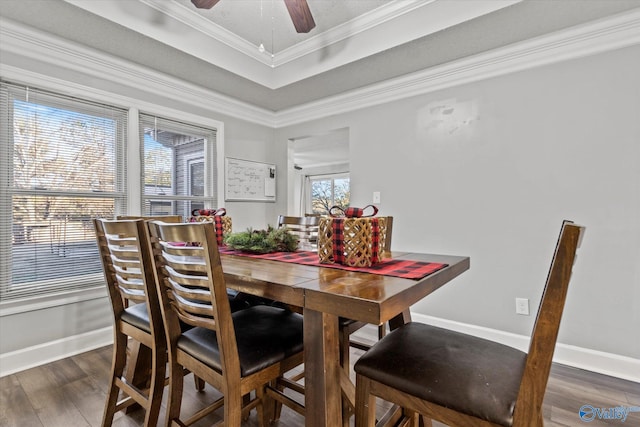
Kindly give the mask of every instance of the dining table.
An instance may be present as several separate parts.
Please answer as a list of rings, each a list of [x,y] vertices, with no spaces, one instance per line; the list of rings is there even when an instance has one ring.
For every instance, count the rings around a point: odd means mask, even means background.
[[[391,330],[411,320],[410,307],[470,268],[470,258],[466,256],[441,255],[405,252],[391,252],[390,257],[394,262],[413,261],[425,264],[439,265],[438,269],[420,278],[399,277],[395,275],[374,273],[368,268],[356,268],[346,269],[336,265],[315,263],[305,264],[242,254],[226,250],[221,250],[222,265],[228,287],[249,294],[274,300],[300,309],[304,316],[305,425],[315,427],[334,427],[342,425],[342,395],[352,402],[355,397],[355,386],[345,375],[340,365],[339,344],[339,318],[345,318],[377,325],[389,322]]]

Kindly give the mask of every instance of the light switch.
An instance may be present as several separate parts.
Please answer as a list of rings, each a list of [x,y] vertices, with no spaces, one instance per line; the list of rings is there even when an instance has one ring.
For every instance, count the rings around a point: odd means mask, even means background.
[[[373,203],[380,203],[381,197],[380,192],[373,192]]]

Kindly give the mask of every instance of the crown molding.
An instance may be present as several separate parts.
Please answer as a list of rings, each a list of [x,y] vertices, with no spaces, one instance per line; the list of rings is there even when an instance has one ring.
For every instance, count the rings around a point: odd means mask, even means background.
[[[640,44],[640,8],[631,11],[511,45],[413,73],[360,89],[279,111],[276,120],[276,127],[283,127],[386,103],[460,85],[559,62],[592,55]]]
[[[227,70],[271,89],[277,89],[444,29],[509,6],[523,0],[476,0],[472,2],[463,2],[439,0],[395,0],[370,12],[279,52],[271,53],[267,51],[260,53],[255,45],[199,15],[188,2],[160,0],[130,0],[125,8],[118,2],[87,0],[63,0],[66,2],[187,53],[216,66]],[[162,28],[149,18],[153,11],[160,12],[166,21]],[[341,44],[328,59],[324,53],[329,46]]]
[[[342,94],[276,112],[257,107],[143,67],[23,26],[5,19],[0,19],[0,53],[6,51],[104,80],[157,94],[179,102],[197,103],[208,111],[275,128],[288,126],[386,103],[451,87],[550,64],[640,44],[640,8],[628,12],[501,48]],[[30,75],[27,71],[14,70],[1,62],[0,75],[14,74],[16,79]]]
[[[276,113],[235,99],[150,69],[54,36],[24,26],[0,17],[0,54],[5,52],[83,74],[98,79],[137,90],[141,90],[179,102],[196,104],[209,111],[230,116],[269,127],[274,127]],[[23,81],[34,85],[33,79],[49,82],[49,86],[54,85],[58,87],[64,85],[67,93],[85,94],[89,92],[100,92],[88,87],[71,82],[64,84],[58,79],[53,79],[38,72],[20,71],[0,60],[0,75],[18,81],[31,77],[32,81]],[[119,97],[110,95],[117,103]]]
[[[276,68],[287,63],[303,57],[326,48],[334,44],[350,38],[384,24],[413,11],[421,7],[425,7],[438,0],[426,0],[420,1],[413,0],[401,2],[393,1],[385,5],[312,37],[283,50],[275,55],[273,59]],[[406,38],[406,32],[402,32],[396,31],[396,34],[388,34],[389,37],[401,35]],[[391,44],[396,45],[402,43],[397,41],[392,41]],[[385,48],[376,47],[378,51]]]

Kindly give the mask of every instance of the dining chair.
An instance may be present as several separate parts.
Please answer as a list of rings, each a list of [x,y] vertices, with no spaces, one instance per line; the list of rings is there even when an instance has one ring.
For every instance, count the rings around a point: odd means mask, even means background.
[[[531,337],[528,353],[496,342],[449,330],[414,322],[410,322],[389,333],[362,356],[354,366],[356,373],[356,427],[369,427],[375,425],[375,396],[403,407],[402,415],[409,426],[417,426],[419,421],[428,425],[431,419],[453,426],[478,426],[482,427],[511,426],[543,426],[542,405],[574,261],[585,229],[566,220],[562,225]]]
[[[149,360],[153,360],[153,348],[139,340],[129,340],[127,348],[128,350],[128,362],[125,369],[124,378],[131,384],[138,387],[145,387],[149,382],[149,370],[148,368]],[[116,217],[118,221],[129,221],[142,220],[144,221],[157,220],[170,223],[182,223],[182,215],[134,216],[136,215],[120,215]],[[245,308],[249,305],[240,298],[236,298],[237,292],[227,290],[233,311]],[[197,391],[204,391],[205,384],[201,379],[194,375],[194,384]],[[148,326],[149,320],[144,315],[138,320],[145,326],[145,330],[149,330],[151,326]],[[148,292],[156,293],[156,288],[154,282]],[[140,238],[137,231],[135,235],[130,237]],[[104,234],[104,232],[99,232],[96,226],[96,234]],[[189,326],[185,324],[181,324],[182,328],[188,328]],[[158,304],[156,309],[159,314],[161,312]],[[142,247],[143,252],[149,249],[146,247]],[[164,333],[163,326],[161,325],[161,332]],[[141,306],[136,309],[142,309]],[[128,411],[133,408],[127,408]],[[146,230],[145,226],[142,230]],[[157,296],[153,299],[157,300]],[[144,233],[146,238],[146,231]]]
[[[286,372],[303,363],[303,320],[299,314],[276,307],[259,305],[232,313],[226,291],[226,284],[216,240],[214,223],[198,223],[170,224],[152,221],[147,223],[149,239],[152,246],[154,270],[168,344],[169,392],[167,415],[167,425],[190,425],[219,408],[224,407],[223,421],[226,426],[240,426],[243,415],[256,407],[259,425],[267,426],[274,417],[275,401],[280,402],[304,415],[304,407],[294,402],[271,385]],[[183,380],[181,373],[184,367],[219,390],[223,396],[186,419],[181,419]],[[181,320],[193,327],[183,332],[178,325]],[[254,390],[256,396],[244,403],[243,397]]]
[[[182,223],[184,218],[180,215],[153,215],[147,216],[125,215],[120,215],[115,218],[121,220],[132,220],[141,219],[147,221],[154,220],[158,220],[163,222],[172,223]]]
[[[101,426],[111,426],[115,413],[137,403],[146,410],[144,426],[155,426],[158,419],[165,380],[165,373],[167,358],[167,346],[151,260],[148,248],[147,237],[143,220],[130,220],[112,221],[94,218],[93,222],[114,319],[114,333],[113,356],[109,388]],[[133,369],[124,373],[126,364],[130,367],[137,364],[134,356],[127,357],[127,347],[129,339],[148,348],[150,352],[150,373],[147,369],[143,378],[132,380]],[[118,402],[120,391],[127,397]]]
[[[285,227],[293,234],[299,237],[299,247],[306,250],[313,250],[317,251],[319,220],[319,216],[306,216],[302,217],[279,215],[277,228]]]

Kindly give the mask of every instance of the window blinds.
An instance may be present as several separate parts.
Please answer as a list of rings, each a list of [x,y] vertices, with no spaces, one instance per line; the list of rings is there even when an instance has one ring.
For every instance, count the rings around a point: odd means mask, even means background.
[[[6,301],[103,285],[102,268],[98,254],[91,219],[95,217],[113,217],[126,212],[125,181],[126,176],[124,155],[127,131],[127,110],[1,81],[0,97],[0,300]]]
[[[181,215],[185,218],[191,215],[192,209],[217,208],[217,203],[215,182],[217,175],[217,167],[215,159],[216,147],[216,130],[201,127],[147,114],[140,114],[140,124],[141,158],[143,210],[145,215]]]

